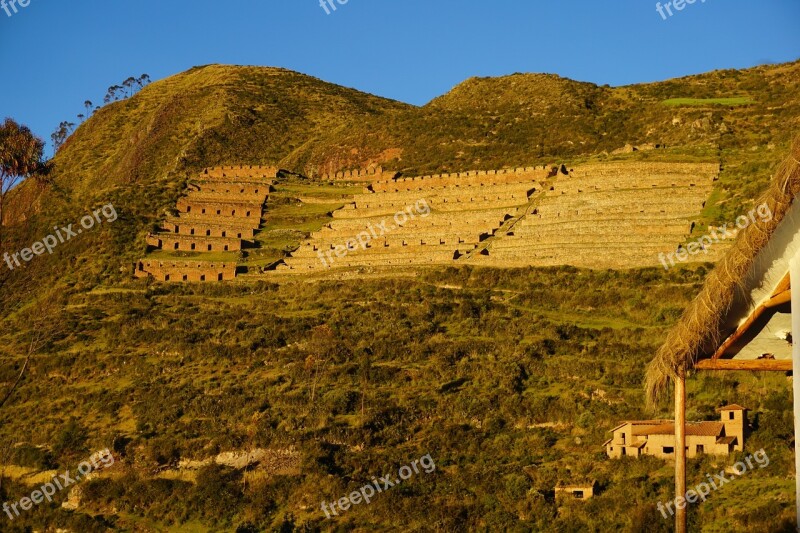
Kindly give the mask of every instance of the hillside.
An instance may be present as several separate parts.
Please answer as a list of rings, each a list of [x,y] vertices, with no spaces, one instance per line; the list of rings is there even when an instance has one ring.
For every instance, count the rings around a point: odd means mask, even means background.
[[[278,68],[215,66],[199,67],[148,86],[131,99],[107,105],[79,127],[55,158],[54,187],[40,189],[31,183],[19,188],[11,213],[18,220],[26,220],[11,230],[18,249],[47,233],[54,224],[78,219],[88,208],[109,201],[119,208],[120,221],[103,230],[114,236],[110,239],[93,234],[80,241],[91,254],[79,257],[75,277],[85,279],[89,262],[95,283],[104,277],[116,277],[142,255],[145,237],[182,194],[187,180],[205,167],[220,164],[268,164],[316,177],[325,172],[377,164],[412,175],[569,162],[618,160],[719,161],[723,170],[703,213],[702,224],[725,223],[740,213],[764,186],[798,124],[800,102],[796,99],[800,62],[737,71],[721,71],[651,84],[614,88],[576,82],[550,75],[518,74],[499,78],[467,80],[445,95],[420,108],[372,96]],[[667,150],[608,156],[625,145],[666,144]],[[54,275],[42,260],[31,269],[42,268],[42,276]],[[290,239],[296,247],[303,235]],[[31,215],[46,206],[40,218]]]
[[[0,411],[0,498],[17,502],[37,483],[107,447],[117,460],[114,466],[6,526],[14,532],[60,528],[72,531],[294,531],[389,529],[459,531],[668,531],[654,504],[670,497],[673,483],[669,466],[658,459],[609,461],[601,445],[619,420],[669,416],[669,406],[656,413],[645,412],[642,389],[643,368],[704,281],[709,264],[651,268],[657,252],[749,209],[800,126],[800,61],[612,89],[537,73],[468,80],[422,107],[403,104],[281,69],[209,65],[154,83],[131,98],[102,108],[76,131],[55,158],[52,184],[26,183],[14,192],[12,222],[4,246],[13,251],[96,212],[93,227],[15,270],[0,269],[0,390],[9,390],[24,369],[19,386]],[[692,528],[710,530],[791,531],[791,385],[783,375],[705,376],[690,382],[690,420],[710,420],[723,402],[747,405],[758,423],[746,450],[768,449],[772,465],[714,496],[713,502],[692,514]],[[321,252],[425,195],[433,214],[348,259],[355,269],[337,278],[316,275]],[[172,283],[132,277],[134,262],[198,258],[201,241],[208,258],[245,271],[233,283]],[[428,453],[437,467],[332,520],[325,517],[319,502],[331,501]],[[555,484],[596,479],[599,495],[590,501],[558,501]],[[374,165],[402,173],[399,179],[356,181],[322,174]],[[692,481],[725,468],[733,457],[707,457],[689,464]],[[240,179],[229,165],[258,165],[264,180]],[[243,205],[256,207],[242,225],[232,215]],[[369,271],[381,254],[390,261],[383,272]]]

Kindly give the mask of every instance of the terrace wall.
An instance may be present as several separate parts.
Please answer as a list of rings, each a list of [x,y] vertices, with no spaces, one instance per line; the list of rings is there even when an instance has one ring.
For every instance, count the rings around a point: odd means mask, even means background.
[[[201,172],[200,179],[248,179],[271,180],[275,179],[279,171],[278,167],[270,166],[236,165],[238,166],[222,166],[206,168]]]
[[[144,259],[137,262],[135,269],[135,276],[141,278],[152,276],[158,281],[169,282],[179,282],[183,281],[194,282],[230,281],[236,278],[236,263],[187,261],[157,261]]]
[[[384,170],[381,166],[376,168],[353,170],[341,171],[333,173],[326,173],[321,175],[320,179],[326,181],[370,182],[374,181],[389,180],[395,178],[399,172]]]

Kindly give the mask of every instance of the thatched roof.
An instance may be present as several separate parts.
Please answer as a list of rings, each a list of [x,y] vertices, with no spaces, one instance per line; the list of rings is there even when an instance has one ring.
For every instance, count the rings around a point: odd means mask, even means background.
[[[648,404],[652,407],[667,392],[670,382],[695,364],[700,359],[708,357],[723,341],[723,322],[737,294],[741,297],[743,282],[750,272],[756,258],[760,251],[765,248],[791,206],[793,200],[800,192],[800,136],[794,144],[789,157],[782,163],[769,188],[756,205],[767,203],[774,217],[769,221],[758,220],[741,233],[732,248],[709,275],[701,292],[685,311],[678,323],[670,332],[646,371],[646,388]]]

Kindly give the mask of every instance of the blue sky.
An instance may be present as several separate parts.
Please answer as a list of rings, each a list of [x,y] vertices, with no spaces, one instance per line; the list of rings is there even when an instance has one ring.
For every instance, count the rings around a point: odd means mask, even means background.
[[[385,97],[421,105],[472,76],[492,76],[521,72],[546,72],[600,84],[619,85],[664,79],[721,68],[742,68],[770,62],[785,62],[800,58],[800,0],[698,0],[664,20],[651,0],[349,0],[327,15],[317,0],[172,0],[150,1],[116,0],[32,0],[10,17],[0,9],[0,117],[9,116],[25,123],[46,140],[61,120],[74,120],[87,98],[99,104],[109,86],[146,72],[154,81],[201,64],[217,63],[280,66]]]

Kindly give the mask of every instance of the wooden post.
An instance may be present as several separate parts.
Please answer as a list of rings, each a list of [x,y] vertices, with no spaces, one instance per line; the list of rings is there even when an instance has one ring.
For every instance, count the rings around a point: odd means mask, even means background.
[[[686,462],[685,427],[685,403],[686,399],[685,386],[685,371],[681,370],[679,375],[675,380],[675,486],[676,498],[684,498],[686,494]],[[686,502],[684,501],[683,509],[676,505],[675,524],[675,533],[686,533],[687,529],[687,515]]]
[[[796,492],[796,506],[798,530],[800,532],[800,378],[797,373],[800,368],[800,343],[795,339],[800,338],[800,258],[796,257],[790,261],[791,303],[792,335],[794,340],[792,348],[793,358],[793,399],[795,442]]]

